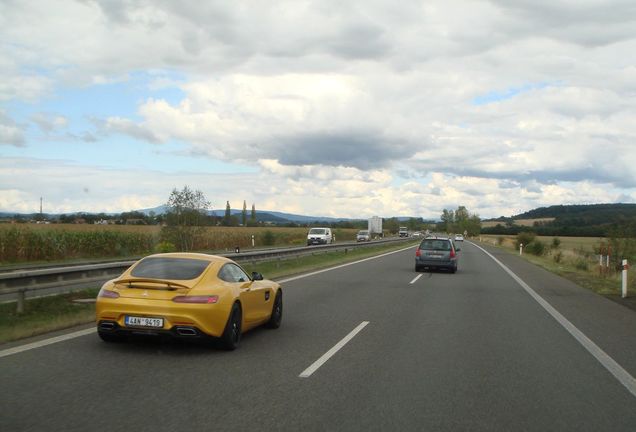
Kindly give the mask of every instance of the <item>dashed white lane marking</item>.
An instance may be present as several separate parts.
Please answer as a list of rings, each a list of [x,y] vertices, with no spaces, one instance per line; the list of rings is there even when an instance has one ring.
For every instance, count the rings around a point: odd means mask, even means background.
[[[422,274],[418,274],[410,283],[411,284],[413,284],[422,277]]]
[[[96,328],[90,328],[71,333],[23,345],[12,348],[7,349],[0,351],[0,358],[26,351],[60,342],[94,333],[96,332]]]
[[[367,321],[363,321],[353,330],[333,347],[306,369],[298,376],[301,378],[308,378],[342,348],[365,327],[370,323]]]
[[[553,307],[511,270],[491,254],[479,246],[471,242],[475,246],[481,250],[492,259],[501,267],[537,302],[567,331],[619,381],[632,395],[636,397],[636,380],[612,358]]]

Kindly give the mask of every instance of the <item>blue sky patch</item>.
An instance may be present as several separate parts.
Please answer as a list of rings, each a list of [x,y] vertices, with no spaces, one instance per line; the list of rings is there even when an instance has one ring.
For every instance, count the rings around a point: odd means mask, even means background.
[[[526,84],[521,86],[513,87],[503,90],[496,90],[476,97],[472,99],[472,104],[478,106],[510,99],[522,93],[534,90],[542,89],[548,87],[550,83],[544,82],[546,83],[538,83]]]

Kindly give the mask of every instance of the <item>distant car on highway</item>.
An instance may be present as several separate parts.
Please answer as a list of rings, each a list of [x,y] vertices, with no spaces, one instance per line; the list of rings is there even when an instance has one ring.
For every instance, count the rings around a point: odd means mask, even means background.
[[[458,234],[456,235],[455,236],[455,241],[464,241],[464,239],[463,235],[459,234]]]
[[[458,255],[454,244],[451,239],[444,237],[435,237],[431,236],[426,238],[421,242],[416,251],[415,262],[415,271],[419,272],[426,268],[433,269],[446,269],[454,273],[458,270]]]
[[[249,276],[240,266],[230,259],[218,256],[192,253],[170,253],[152,255],[138,261],[119,277],[105,283],[100,290],[96,302],[96,323],[99,337],[106,342],[122,341],[129,335],[163,335],[185,339],[219,339],[225,349],[232,350],[238,347],[243,333],[260,325],[265,325],[270,328],[277,328],[281,325],[283,304],[282,289],[278,283],[264,279],[260,273],[254,272]]]
[[[406,227],[399,227],[399,232],[398,230],[399,237],[408,237],[409,235],[408,228]]]
[[[329,244],[334,243],[335,239],[333,234],[330,228],[311,228],[308,233],[307,238],[307,245],[325,244]]]
[[[359,242],[366,242],[371,241],[371,236],[369,231],[367,230],[359,230],[356,236],[356,241]]]

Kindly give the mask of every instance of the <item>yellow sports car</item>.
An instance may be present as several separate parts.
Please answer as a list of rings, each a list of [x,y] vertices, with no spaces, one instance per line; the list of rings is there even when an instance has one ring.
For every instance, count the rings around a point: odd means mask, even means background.
[[[106,282],[99,292],[96,303],[96,319],[98,333],[102,340],[109,342],[120,341],[130,334],[164,334],[176,337],[198,339],[211,337],[220,340],[225,349],[234,350],[239,344],[242,333],[263,324],[270,328],[277,328],[281,325],[283,304],[282,291],[278,283],[264,279],[260,273],[253,272],[251,277],[235,262],[224,257],[192,253],[168,253],[148,256],[135,263],[118,278]]]

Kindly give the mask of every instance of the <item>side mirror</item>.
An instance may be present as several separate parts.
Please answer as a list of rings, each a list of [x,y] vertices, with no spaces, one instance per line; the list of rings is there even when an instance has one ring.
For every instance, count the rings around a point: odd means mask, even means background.
[[[262,274],[257,272],[252,272],[252,280],[255,281],[262,280],[264,279]]]

